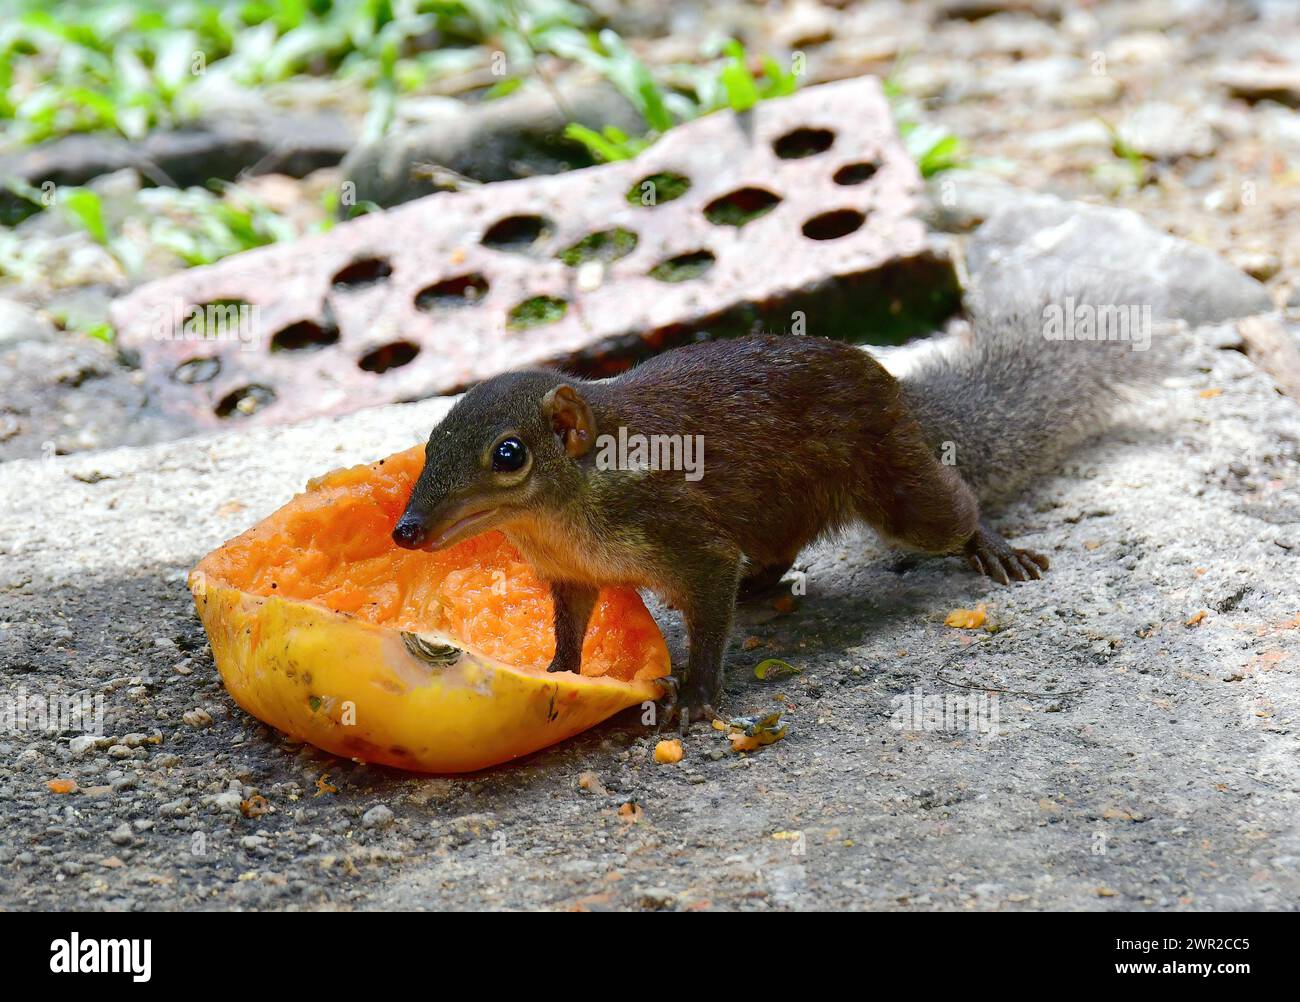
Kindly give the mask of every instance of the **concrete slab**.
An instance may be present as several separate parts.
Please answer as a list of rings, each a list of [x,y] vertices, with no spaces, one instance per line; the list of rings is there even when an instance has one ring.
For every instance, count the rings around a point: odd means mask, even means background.
[[[1204,372],[1154,394],[1135,421],[1091,446],[996,519],[1009,535],[1054,558],[1046,579],[1003,590],[951,560],[913,560],[857,535],[814,550],[801,563],[807,590],[790,616],[763,606],[744,610],[730,651],[726,706],[735,713],[784,708],[791,736],[751,757],[737,757],[714,731],[692,733],[680,766],[654,765],[652,736],[632,713],[514,765],[459,779],[415,777],[334,759],[280,738],[238,710],[220,687],[182,577],[203,552],[267,514],[322,469],[370,459],[422,439],[447,402],[382,407],[337,419],[0,467],[0,694],[103,696],[104,741],[28,731],[0,733],[0,908],[585,908],[1184,909],[1293,908],[1300,892],[1300,688],[1300,575],[1300,413],[1235,351],[1207,351]],[[965,684],[1001,689],[996,734],[894,727],[910,696],[971,695]],[[1001,632],[975,635],[943,626],[948,610],[984,602]],[[803,668],[798,678],[762,683],[752,667],[772,655]],[[261,794],[271,811],[245,818],[238,803]],[[75,779],[80,792],[56,796],[46,786],[55,777]],[[639,821],[618,816],[625,801],[639,805]],[[681,630],[660,608],[677,652]]]

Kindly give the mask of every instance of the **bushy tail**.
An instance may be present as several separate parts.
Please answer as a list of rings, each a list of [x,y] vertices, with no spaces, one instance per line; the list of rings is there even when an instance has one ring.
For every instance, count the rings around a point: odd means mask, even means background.
[[[1180,326],[1151,316],[1150,307],[1123,305],[1095,291],[1068,296],[1041,297],[1034,305],[998,306],[977,302],[972,305],[974,340],[928,357],[902,378],[904,396],[936,453],[947,462],[950,455],[981,501],[995,500],[1012,492],[1028,478],[1053,466],[1068,450],[1109,425],[1117,405],[1136,389],[1148,386],[1170,370],[1180,354]],[[1078,340],[1089,331],[1088,316],[1095,318],[1090,330],[1118,334],[1127,328],[1128,340]],[[1053,339],[1068,332],[1077,339]],[[1096,321],[1101,309],[1106,326]]]

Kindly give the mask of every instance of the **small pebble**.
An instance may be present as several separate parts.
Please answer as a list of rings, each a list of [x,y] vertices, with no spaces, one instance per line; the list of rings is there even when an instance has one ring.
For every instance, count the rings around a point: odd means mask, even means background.
[[[230,813],[236,813],[240,812],[240,806],[243,798],[240,793],[233,791],[226,791],[214,797],[212,803],[218,810]]]
[[[69,749],[74,756],[80,756],[84,755],[96,747],[97,740],[95,736],[91,735],[78,735],[70,740],[69,745]]]

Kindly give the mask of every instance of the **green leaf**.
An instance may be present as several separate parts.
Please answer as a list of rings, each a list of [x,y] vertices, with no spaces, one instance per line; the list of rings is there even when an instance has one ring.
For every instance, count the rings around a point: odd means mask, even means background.
[[[482,97],[486,101],[500,99],[517,91],[523,83],[522,77],[506,77],[491,87]]]
[[[89,337],[111,344],[115,338],[115,330],[110,324],[102,322],[92,323],[81,330],[82,333]]]
[[[766,659],[758,664],[754,670],[755,677],[761,680],[775,679],[802,674],[803,670],[778,659]]]
[[[370,107],[362,126],[361,135],[363,143],[377,141],[387,133],[395,118],[397,97],[397,90],[394,80],[386,78],[375,83],[372,89]]]
[[[193,81],[192,68],[195,53],[199,50],[197,35],[192,31],[168,32],[161,40],[154,57],[153,74],[162,95],[169,98]]]
[[[103,216],[102,199],[94,192],[86,188],[71,187],[59,189],[55,202],[68,212],[91,236],[99,244],[107,246],[109,239]]]
[[[918,161],[918,167],[923,177],[927,178],[944,171],[958,167],[963,157],[961,142],[955,135],[948,134],[926,149]]]
[[[765,55],[762,60],[764,71],[761,90],[763,100],[790,95],[794,93],[798,86],[798,80],[794,72],[786,71],[771,55]]]
[[[102,124],[115,127],[117,122],[117,107],[113,100],[104,94],[87,88],[77,87],[64,90],[61,96],[64,103],[83,108]]]
[[[613,162],[632,159],[650,145],[650,140],[645,138],[633,139],[614,126],[608,126],[600,133],[578,123],[570,123],[566,126],[564,134],[566,138],[582,143],[595,158],[603,162]]]
[[[739,42],[732,39],[723,44],[723,51],[729,56],[720,73],[720,79],[726,95],[728,106],[735,111],[744,111],[753,107],[761,98],[757,83],[747,67],[745,50]]]

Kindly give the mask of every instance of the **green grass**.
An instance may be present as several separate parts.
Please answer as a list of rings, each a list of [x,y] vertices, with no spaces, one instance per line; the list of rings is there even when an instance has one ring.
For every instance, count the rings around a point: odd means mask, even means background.
[[[679,198],[689,190],[691,183],[689,178],[681,174],[668,172],[650,175],[635,183],[626,194],[626,200],[629,204],[638,205],[645,204],[648,194],[653,196],[653,204],[658,204]]]
[[[949,130],[937,123],[922,121],[920,103],[905,94],[897,80],[906,57],[901,55],[889,76],[881,84],[891,108],[897,129],[906,149],[924,178],[929,178],[946,171],[965,166],[968,162],[967,150],[961,140]]]
[[[546,296],[536,296],[519,303],[508,314],[508,327],[513,330],[521,330],[553,323],[563,318],[567,312],[568,304],[565,300]]]
[[[609,263],[631,253],[636,247],[638,240],[636,233],[620,227],[591,233],[556,255],[566,266],[577,267],[590,261],[598,261]]]
[[[602,75],[635,107],[647,124],[647,133],[633,138],[610,126],[600,133],[575,123],[568,126],[565,134],[584,145],[595,159],[605,162],[631,159],[646,149],[663,133],[678,124],[725,108],[744,113],[761,101],[793,94],[799,84],[795,73],[785,70],[771,55],[761,58],[757,75],[750,69],[751,58],[741,43],[728,38],[706,48],[706,54],[714,57],[707,65],[675,68],[676,75],[686,78],[685,87],[669,88],[633,53],[616,33],[606,30],[593,37],[575,31],[551,33],[545,40],[551,51],[585,65]]]
[[[653,136],[630,137],[623,130],[611,125],[606,125],[600,133],[578,123],[569,123],[565,130],[565,136],[582,144],[596,160],[607,163],[635,158],[653,143]]]
[[[72,227],[82,231],[116,260],[126,277],[139,278],[144,270],[146,255],[170,254],[177,264],[187,267],[210,264],[234,253],[303,236],[302,229],[236,185],[217,184],[217,190],[149,188],[137,192],[129,201],[118,199],[116,225],[110,223],[104,198],[89,188],[66,186],[44,192],[11,179],[4,183],[8,190],[37,207],[61,214]],[[10,230],[0,227],[0,277],[28,281],[40,281],[40,257],[49,240],[26,241]],[[333,226],[333,213],[325,212],[320,223],[309,228],[309,232],[321,232]]]
[[[530,68],[533,52],[546,47],[544,40],[553,30],[575,31],[587,24],[589,12],[568,0],[201,0],[4,0],[0,26],[0,121],[13,145],[24,145],[71,133],[108,130],[135,139],[155,127],[185,120],[201,109],[189,98],[203,79],[213,74],[247,88],[305,75],[352,78],[372,90],[372,130],[391,120],[391,105],[397,93],[415,91],[438,73],[483,61],[465,45],[500,44],[513,68]]]
[[[1125,140],[1115,126],[1105,119],[1099,119],[1107,132],[1111,143],[1111,152],[1118,163],[1098,165],[1094,170],[1094,176],[1103,181],[1107,180],[1108,175],[1118,182],[1116,186],[1122,188],[1139,189],[1151,182],[1152,176],[1148,159],[1144,155]]]

